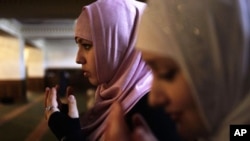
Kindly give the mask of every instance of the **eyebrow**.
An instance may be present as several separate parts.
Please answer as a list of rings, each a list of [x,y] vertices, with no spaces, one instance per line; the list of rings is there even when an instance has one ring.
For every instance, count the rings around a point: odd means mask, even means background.
[[[87,40],[82,38],[76,37],[75,36],[75,41],[76,43],[83,42],[89,44],[93,44],[92,41]]]
[[[146,64],[151,67],[153,68],[151,69],[156,69],[157,67],[156,63],[154,61],[150,60],[145,60]]]
[[[152,59],[145,60],[146,64],[150,66],[151,66],[152,69],[158,69],[160,65],[158,64],[160,63],[162,67],[163,64],[166,68],[166,66],[169,67],[179,67],[177,63],[176,65],[176,62],[172,61],[174,60],[169,59],[162,61],[160,61],[160,58],[156,58],[155,60],[150,60]]]

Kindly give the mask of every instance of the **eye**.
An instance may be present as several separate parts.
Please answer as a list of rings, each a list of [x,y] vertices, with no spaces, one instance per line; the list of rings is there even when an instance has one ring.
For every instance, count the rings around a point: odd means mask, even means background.
[[[89,44],[83,43],[79,45],[81,45],[81,48],[82,46],[85,50],[89,50],[92,46],[92,44]]]
[[[79,47],[84,48],[86,50],[90,50],[93,45],[91,41],[86,40],[79,38],[75,38],[75,41],[78,46]]]
[[[157,76],[161,79],[163,79],[167,81],[173,81],[175,77],[178,72],[178,69],[174,68],[172,69],[171,69],[167,71],[165,73],[161,73]]]

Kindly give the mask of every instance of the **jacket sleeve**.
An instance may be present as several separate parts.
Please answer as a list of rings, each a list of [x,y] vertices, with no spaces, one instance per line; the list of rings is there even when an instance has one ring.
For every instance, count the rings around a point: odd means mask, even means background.
[[[49,127],[53,133],[57,138],[57,139],[61,141],[61,140],[66,141],[83,141],[86,139],[81,131],[80,121],[79,118],[71,118],[67,115],[64,114],[60,112],[54,112],[50,117],[48,123]]]

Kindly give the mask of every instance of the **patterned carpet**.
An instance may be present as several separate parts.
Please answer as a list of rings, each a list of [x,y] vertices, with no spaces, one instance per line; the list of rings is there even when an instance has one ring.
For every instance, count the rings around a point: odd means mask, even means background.
[[[28,92],[27,96],[29,102],[23,103],[5,104],[1,104],[0,102],[0,141],[54,141],[58,140],[55,137],[47,127],[47,123],[44,118],[44,97],[43,92],[39,93],[36,93]],[[86,99],[85,95],[77,93],[76,96],[78,104],[79,111],[81,112],[85,111],[86,107]]]

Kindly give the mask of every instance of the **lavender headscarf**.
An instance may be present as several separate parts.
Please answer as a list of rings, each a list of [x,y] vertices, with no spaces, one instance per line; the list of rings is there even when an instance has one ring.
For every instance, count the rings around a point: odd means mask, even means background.
[[[136,31],[139,20],[146,4],[132,0],[100,0],[82,8],[83,12],[79,17],[76,27],[75,36],[83,38],[90,38],[93,42],[95,54],[97,73],[98,81],[100,84],[97,88],[95,95],[95,106],[89,111],[88,111],[83,121],[83,131],[89,135],[89,140],[96,140],[101,138],[106,124],[106,118],[110,110],[111,104],[115,101],[121,102],[124,108],[126,113],[131,109],[142,96],[149,92],[152,79],[152,75],[142,59],[140,53],[135,50],[136,35]],[[89,29],[84,29],[84,27],[88,28],[89,26],[91,32],[91,37],[88,32]],[[89,25],[85,23],[89,20]]]
[[[250,0],[150,0],[143,16],[139,30],[137,47],[141,50],[153,52],[159,55],[171,57],[177,61],[186,77],[189,83],[193,93],[193,97],[199,106],[201,115],[210,133],[209,137],[202,138],[203,140],[216,141],[225,141],[229,140],[229,124],[250,124],[250,33]]]

